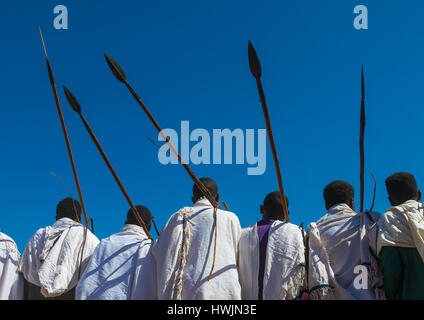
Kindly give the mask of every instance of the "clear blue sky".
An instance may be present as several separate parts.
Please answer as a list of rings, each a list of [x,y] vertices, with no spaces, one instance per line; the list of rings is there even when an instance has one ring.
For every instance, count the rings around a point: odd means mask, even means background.
[[[0,117],[1,177],[0,230],[14,238],[22,252],[27,241],[38,228],[53,224],[57,202],[67,196],[66,189],[47,172],[54,172],[70,187],[75,198],[77,193],[46,70],[38,29],[41,24],[58,86],[65,84],[76,94],[88,119],[134,202],[150,207],[160,227],[177,209],[190,204],[192,182],[180,166],[164,166],[158,163],[156,148],[144,137],[157,137],[157,132],[123,85],[117,82],[106,65],[103,55],[106,51],[121,64],[131,82],[162,126],[179,130],[181,120],[189,120],[192,128],[219,129],[259,129],[265,126],[254,80],[250,74],[247,57],[247,42],[252,40],[262,61],[263,83],[269,107],[293,223],[310,223],[325,214],[322,190],[332,180],[344,179],[355,187],[359,207],[359,149],[360,67],[365,65],[367,94],[366,169],[366,207],[370,206],[373,186],[370,171],[374,173],[379,183],[375,210],[382,212],[389,207],[383,180],[396,171],[408,171],[415,174],[420,186],[424,181],[422,141],[424,53],[423,4],[416,1],[295,1],[94,1],[17,1],[4,0],[1,7],[0,31],[2,40],[0,90],[2,112]],[[60,90],[60,96],[88,213],[95,221],[96,234],[101,239],[119,231],[124,223],[128,206],[76,114],[72,112]],[[218,182],[222,197],[239,217],[243,228],[260,219],[259,207],[265,196],[278,188],[271,152],[267,145],[267,173],[256,177],[246,175],[247,165],[191,166],[198,177],[211,176]],[[370,29],[359,31],[353,28],[353,8],[360,4],[368,5]],[[63,4],[69,9],[69,30],[53,29],[53,7]]]

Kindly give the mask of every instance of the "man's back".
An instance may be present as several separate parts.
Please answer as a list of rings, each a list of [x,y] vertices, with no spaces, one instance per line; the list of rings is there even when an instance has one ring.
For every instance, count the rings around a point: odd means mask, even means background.
[[[236,300],[241,298],[241,290],[238,278],[237,263],[238,243],[241,233],[241,229],[239,221],[235,214],[221,210],[217,210],[217,230],[216,253],[214,271],[209,281],[208,278],[214,261],[215,229],[214,209],[206,199],[196,201],[194,207],[184,208],[172,216],[164,227],[159,238],[153,247],[153,252],[156,262],[156,271],[158,291],[158,299],[207,300]]]
[[[424,264],[423,260],[424,252],[424,223],[423,219],[424,211],[424,205],[414,200],[410,200],[401,205],[392,208],[385,213],[379,222],[379,226],[378,251],[381,257],[381,263],[380,267],[384,277],[384,285],[386,293],[388,299],[396,300],[401,299],[409,300],[424,299]]]
[[[19,262],[20,254],[15,243],[11,238],[4,234],[0,232],[0,300],[21,300],[23,297],[23,280],[21,276],[18,271]]]
[[[153,267],[153,262],[151,256],[150,250],[152,242],[146,235],[142,227],[136,225],[128,224],[119,232],[101,241],[94,252],[86,269],[77,287],[76,294],[76,300],[120,300],[147,299],[154,289],[153,287],[148,285],[152,279],[152,272],[144,278],[142,282],[138,282],[140,272]]]
[[[36,232],[28,243],[22,257],[20,269],[23,274],[26,281],[30,283],[26,285],[28,296],[25,298],[29,300],[42,298],[38,293],[34,295],[30,294],[36,290],[35,286],[41,290],[43,296],[47,298],[56,298],[73,290],[78,282],[79,278],[80,264],[81,266],[81,275],[87,265],[92,253],[99,242],[96,236],[87,230],[86,234],[84,227],[80,224],[68,218],[58,219],[53,226],[40,229]],[[75,295],[71,292],[69,298]]]
[[[305,258],[305,251],[302,233],[300,228],[292,224],[274,220],[269,229],[266,243],[261,244],[260,239],[259,223],[244,229],[239,244],[239,260],[240,280],[242,287],[242,298],[245,300],[257,300],[261,298],[265,300],[291,300],[299,298],[306,281]],[[265,246],[263,258],[261,252],[261,246]]]
[[[326,215],[319,220],[316,224],[322,244],[327,254],[334,277],[339,288],[336,288],[336,299],[349,299],[372,300],[376,298],[370,284],[368,284],[368,289],[355,288],[355,279],[358,275],[358,271],[355,272],[356,267],[362,265],[368,265],[371,263],[370,250],[371,245],[370,240],[370,227],[378,218],[378,213],[364,214],[356,214],[347,204],[340,204],[332,207]]]

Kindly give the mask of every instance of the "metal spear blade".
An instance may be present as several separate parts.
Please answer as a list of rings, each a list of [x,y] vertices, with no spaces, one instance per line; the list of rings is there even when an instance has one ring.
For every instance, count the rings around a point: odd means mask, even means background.
[[[126,81],[126,75],[122,68],[120,67],[116,61],[111,58],[108,54],[104,53],[104,55],[109,66],[111,70],[115,76],[118,80],[125,83]]]
[[[76,112],[80,114],[82,110],[80,105],[76,98],[72,93],[67,87],[63,85],[63,89],[67,100],[72,109]]]
[[[250,40],[249,42],[248,46],[248,50],[249,62],[251,72],[254,77],[258,80],[261,78],[262,73],[261,66],[258,56],[254,47]]]

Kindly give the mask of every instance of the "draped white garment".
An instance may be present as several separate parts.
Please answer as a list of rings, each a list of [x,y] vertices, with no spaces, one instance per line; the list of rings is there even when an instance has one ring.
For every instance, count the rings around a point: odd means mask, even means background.
[[[102,240],[94,252],[86,269],[76,289],[76,300],[145,300],[154,299],[156,291],[154,277],[154,262],[151,253],[152,240],[147,237],[142,227],[135,225],[128,224],[118,233],[113,235],[106,239]]]
[[[241,235],[241,227],[237,216],[233,213],[217,209],[217,221],[218,231],[215,268],[209,282],[208,277],[212,268],[215,236],[214,229],[214,210],[208,200],[202,198],[191,207],[185,208],[172,215],[162,230],[159,238],[153,246],[152,252],[156,262],[157,296],[158,300],[172,300],[176,299],[189,300],[241,300],[241,289],[239,281],[237,266],[238,243]]]
[[[381,218],[378,224],[379,225],[378,248],[378,254],[380,254],[383,247],[386,246],[393,246],[407,248],[416,248],[424,262],[424,204],[418,202],[413,200],[409,200],[403,204],[389,209]]]
[[[375,257],[377,228],[376,223],[379,217],[378,213],[369,213],[372,219],[365,213],[355,213],[347,204],[339,204],[331,208],[327,214],[316,223],[310,224],[308,228],[309,236],[309,289],[312,290],[311,297],[323,299],[354,300],[372,300],[376,299],[375,289],[382,284]],[[356,266],[365,266],[368,270],[368,289],[355,288],[355,279],[360,273],[358,268],[355,274]],[[325,289],[319,294],[313,292],[316,288]],[[334,290],[326,290],[326,286],[331,286]]]
[[[279,221],[275,221],[269,229],[269,233],[266,254],[263,287],[263,300],[292,300],[298,298],[302,290],[306,288],[305,255],[305,251],[302,233],[300,228],[292,224]],[[258,300],[259,251],[259,239],[257,229],[257,223],[243,230],[239,245],[239,273],[243,300]]]
[[[72,289],[77,285],[79,278],[81,251],[84,240],[85,228],[79,223],[67,218],[59,219],[53,226],[40,229],[35,233],[28,243],[21,260],[20,269],[27,281],[41,288],[42,295],[47,298],[60,296]],[[100,241],[88,229],[83,252],[81,275],[84,271],[94,250]]]
[[[0,232],[0,300],[23,300],[23,279],[21,275],[18,270],[19,264],[20,254],[15,243],[11,238],[4,234]]]

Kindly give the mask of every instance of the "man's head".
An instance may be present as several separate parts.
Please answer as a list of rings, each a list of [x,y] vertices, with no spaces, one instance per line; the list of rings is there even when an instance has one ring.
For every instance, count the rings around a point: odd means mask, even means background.
[[[405,172],[401,172],[393,175],[386,179],[386,188],[388,193],[388,197],[390,202],[392,206],[396,206],[400,205],[409,200],[413,200],[417,201],[421,200],[421,193],[418,189],[416,181],[413,175]]]
[[[218,187],[215,181],[209,178],[201,178],[200,181],[209,191],[212,196],[218,203],[219,198],[218,189]],[[193,187],[193,194],[192,199],[193,203],[196,203],[200,198],[204,197],[203,193],[200,191],[196,184],[194,184]]]
[[[279,191],[277,191],[270,193],[265,199],[262,206],[261,204],[260,210],[262,214],[264,219],[284,220],[284,213],[282,205],[281,196]],[[287,202],[287,207],[289,206],[289,202],[287,197],[285,195],[286,204]]]
[[[140,205],[136,207],[137,211],[145,224],[148,230],[149,232],[151,228],[151,220],[153,219],[151,214],[148,208],[144,206]],[[127,217],[126,224],[130,224],[134,225],[141,226],[141,225],[137,219],[132,209],[130,209],[127,214]]]
[[[58,203],[56,210],[56,220],[58,220],[64,218],[68,218],[73,220],[77,222],[81,222],[81,208],[80,203],[76,200],[70,198],[66,198]]]
[[[335,181],[326,186],[324,190],[324,196],[326,208],[328,211],[332,207],[339,204],[346,204],[353,210],[355,210],[354,201],[354,190],[352,186],[348,183],[344,181]]]

